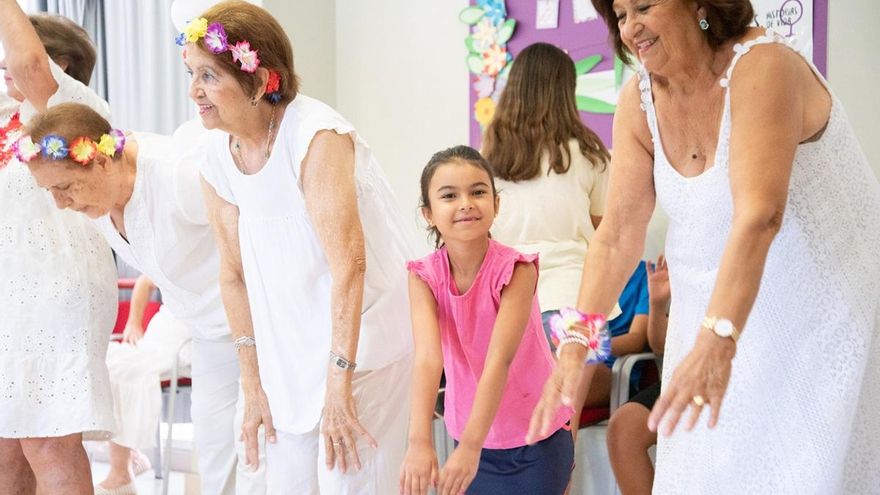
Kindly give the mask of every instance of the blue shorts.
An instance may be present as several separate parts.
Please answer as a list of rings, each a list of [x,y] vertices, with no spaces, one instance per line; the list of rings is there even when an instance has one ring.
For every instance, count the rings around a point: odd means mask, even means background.
[[[574,447],[571,431],[562,427],[546,439],[534,445],[507,449],[482,449],[477,475],[466,492],[469,495],[500,495],[525,494],[562,495],[567,487],[573,469]]]

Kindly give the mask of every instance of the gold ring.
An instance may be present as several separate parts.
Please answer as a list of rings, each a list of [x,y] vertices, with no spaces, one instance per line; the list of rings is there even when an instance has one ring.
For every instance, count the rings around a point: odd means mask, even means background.
[[[705,404],[705,399],[700,395],[695,395],[692,399],[692,401],[696,406],[701,407]]]

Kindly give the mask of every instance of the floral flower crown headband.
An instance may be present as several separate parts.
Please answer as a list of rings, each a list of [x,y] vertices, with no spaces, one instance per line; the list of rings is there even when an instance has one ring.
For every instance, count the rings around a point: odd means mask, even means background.
[[[219,54],[229,51],[232,55],[233,61],[239,63],[243,72],[254,73],[260,65],[260,61],[257,49],[251,49],[249,41],[243,40],[234,44],[230,44],[223,25],[218,22],[208,23],[207,19],[201,17],[190,21],[182,32],[176,37],[175,41],[179,46],[183,46],[187,43],[193,43],[203,38],[205,45],[212,54]],[[268,98],[272,103],[277,103],[281,98],[279,91],[281,78],[280,74],[275,70],[270,69],[265,91]]]
[[[86,136],[77,137],[69,145],[64,137],[54,134],[47,135],[38,143],[34,143],[30,136],[24,136],[13,145],[13,152],[20,162],[26,163],[40,154],[53,160],[61,160],[69,157],[74,161],[84,166],[88,165],[98,152],[112,158],[123,150],[126,139],[124,133],[117,129],[113,129],[102,135],[98,143]]]

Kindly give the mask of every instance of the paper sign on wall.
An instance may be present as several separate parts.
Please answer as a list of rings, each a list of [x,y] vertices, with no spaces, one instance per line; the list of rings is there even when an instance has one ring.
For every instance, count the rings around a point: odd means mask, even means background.
[[[755,25],[771,29],[784,36],[800,51],[809,58],[813,60],[813,25],[814,9],[813,0],[752,0],[752,4],[755,11]]]
[[[537,0],[536,15],[536,29],[555,29],[558,27],[559,5],[559,0]]]
[[[597,19],[598,18],[598,14],[590,0],[572,0],[573,14],[574,22],[577,24]]]

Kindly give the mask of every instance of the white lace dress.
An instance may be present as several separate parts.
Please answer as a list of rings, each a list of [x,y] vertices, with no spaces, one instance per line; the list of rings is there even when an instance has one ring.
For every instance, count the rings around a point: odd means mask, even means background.
[[[732,375],[718,425],[711,431],[705,426],[706,414],[692,433],[679,429],[672,438],[659,438],[654,494],[880,494],[880,412],[880,281],[880,187],[853,133],[839,100],[834,95],[828,126],[818,141],[800,145],[796,152],[783,225],[769,251],[760,290],[733,363]],[[654,143],[654,178],[659,202],[670,218],[666,247],[673,297],[665,354],[664,381],[691,349],[714,286],[732,218],[733,206],[728,175],[730,123],[729,94],[726,99],[714,165],[699,176],[686,178],[673,169],[664,153],[652,100],[650,78],[643,71],[639,85]],[[721,85],[727,88],[734,64],[756,43],[785,42],[771,33],[735,47],[736,54]]]
[[[58,210],[49,194],[38,187],[26,167],[13,158],[0,171],[0,438],[49,437],[84,432],[87,438],[107,438],[114,428],[107,369],[104,360],[117,309],[116,270],[109,247],[85,216],[68,210]],[[85,102],[105,115],[109,113],[106,104],[83,85],[65,74],[53,63],[49,63],[60,88],[48,102],[49,106],[66,101]],[[34,113],[33,107],[24,102],[21,107],[21,120],[26,123]]]

